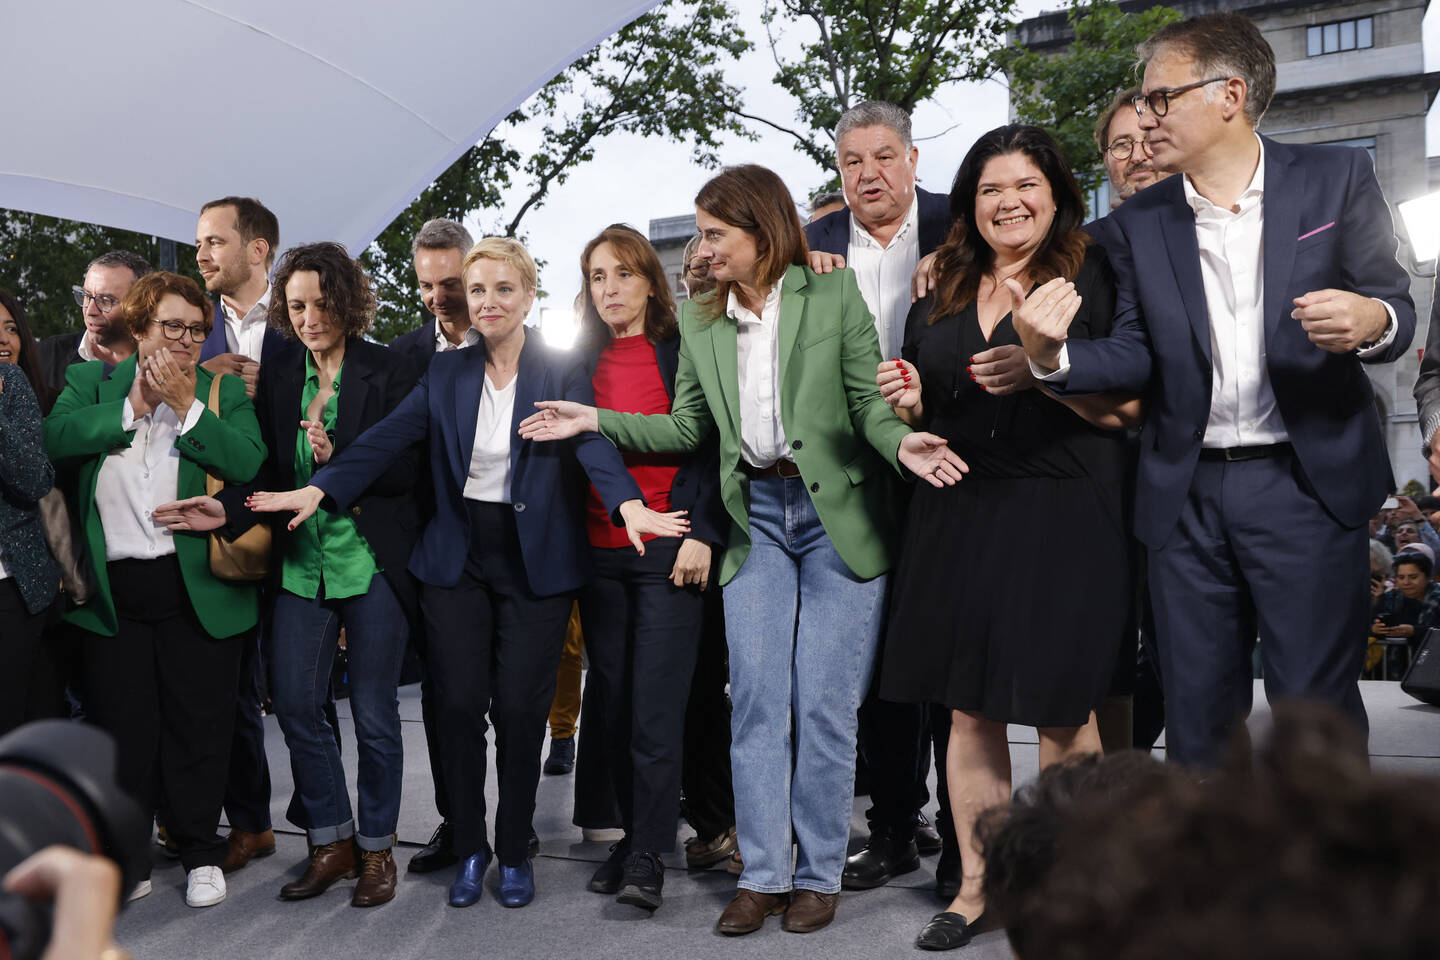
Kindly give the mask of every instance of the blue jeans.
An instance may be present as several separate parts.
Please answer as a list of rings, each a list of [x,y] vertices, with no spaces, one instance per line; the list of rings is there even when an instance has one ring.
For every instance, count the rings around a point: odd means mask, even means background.
[[[866,581],[855,576],[839,556],[819,520],[801,478],[763,478],[749,482],[751,552],[724,591],[733,708],[731,752],[737,829],[744,865],[739,887],[776,894],[796,888],[826,893],[839,892],[851,821],[858,708],[869,685],[885,606],[887,574]],[[792,826],[800,850],[791,874]]]
[[[362,850],[386,850],[392,846],[401,798],[403,747],[396,692],[408,630],[403,610],[383,574],[376,573],[366,594],[342,599],[309,599],[281,590],[276,600],[272,631],[272,698],[290,755],[295,790],[286,817],[307,832],[309,842],[317,847],[353,836]],[[356,735],[358,760],[359,828],[357,836],[337,740],[324,712],[340,627],[346,627],[350,702]]]

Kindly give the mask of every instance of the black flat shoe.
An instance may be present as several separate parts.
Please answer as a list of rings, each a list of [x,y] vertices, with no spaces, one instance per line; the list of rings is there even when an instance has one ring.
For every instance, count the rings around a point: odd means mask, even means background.
[[[945,910],[931,918],[919,934],[914,945],[920,949],[936,951],[956,949],[969,943],[972,938],[973,931],[978,928],[980,918],[969,922],[963,915]]]

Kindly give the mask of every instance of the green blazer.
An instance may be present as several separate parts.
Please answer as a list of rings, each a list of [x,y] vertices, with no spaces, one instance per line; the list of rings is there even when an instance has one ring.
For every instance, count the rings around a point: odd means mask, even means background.
[[[895,484],[902,470],[897,459],[899,443],[910,431],[880,395],[874,378],[881,359],[873,321],[849,268],[821,276],[794,264],[783,276],[779,323],[780,411],[785,433],[821,523],[843,561],[857,577],[869,579],[889,570],[898,544],[903,504]],[[680,310],[681,349],[671,413],[653,416],[599,411],[600,432],[623,450],[674,452],[694,450],[714,427],[719,431],[721,496],[731,520],[719,581],[727,584],[749,553],[748,477],[740,468],[740,413],[738,380],[737,321],[723,314],[713,321],[700,318],[701,305],[687,301]]]
[[[97,581],[97,594],[89,603],[66,614],[65,619],[90,632],[114,637],[118,626],[105,563],[105,538],[94,496],[100,468],[109,451],[130,444],[134,431],[121,431],[123,405],[136,375],[137,357],[133,356],[115,367],[110,378],[104,380],[104,364],[98,361],[75,364],[68,369],[66,386],[44,424],[45,449],[52,460],[62,470],[75,470],[80,524]],[[180,458],[176,498],[203,496],[206,469],[212,470],[228,483],[246,483],[254,477],[266,455],[253,406],[239,377],[221,379],[220,417],[205,409],[195,426],[177,441]],[[174,541],[186,589],[201,625],[212,637],[228,637],[252,628],[259,618],[256,584],[219,580],[209,571],[208,534],[175,532]],[[212,374],[197,368],[196,397],[204,404],[208,399]]]

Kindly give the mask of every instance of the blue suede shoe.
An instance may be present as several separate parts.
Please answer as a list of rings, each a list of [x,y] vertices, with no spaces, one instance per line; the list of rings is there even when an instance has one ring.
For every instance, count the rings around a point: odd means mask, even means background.
[[[483,879],[487,866],[487,857],[485,852],[481,851],[461,861],[457,874],[450,887],[448,903],[452,906],[463,907],[472,905],[477,902],[481,895],[483,887]]]
[[[534,898],[535,893],[533,863],[530,859],[526,859],[520,865],[512,867],[503,865],[499,866],[500,876],[498,898],[504,907],[520,907],[529,904]]]

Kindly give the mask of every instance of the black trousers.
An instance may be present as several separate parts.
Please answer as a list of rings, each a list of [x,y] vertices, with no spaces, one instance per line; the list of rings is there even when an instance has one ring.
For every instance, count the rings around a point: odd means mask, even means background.
[[[677,537],[647,541],[644,557],[631,547],[591,549],[596,577],[580,594],[581,621],[590,662],[591,682],[603,683],[605,740],[611,775],[623,825],[633,849],[660,854],[674,850],[681,784],[684,719],[699,643],[704,598],[697,587],[677,588],[669,579],[681,542]]]
[[[572,822],[583,829],[612,829],[621,827],[622,823],[612,777],[610,759],[606,746],[606,694],[593,665],[585,674],[576,737],[577,752],[574,773],[574,801]]]
[[[451,588],[424,584],[422,595],[442,766],[455,835],[454,852],[463,857],[490,850],[485,827],[485,803],[487,710],[495,728],[499,797],[495,820],[495,855],[503,865],[515,866],[525,861],[540,771],[540,757],[573,595],[568,593],[540,598],[529,590],[511,505],[466,501],[471,527],[470,552],[458,583]]]
[[[82,646],[81,665],[87,719],[116,738],[118,782],[148,811],[163,808],[167,829],[179,848],[185,870],[222,863],[227,845],[216,833],[224,797],[235,713],[234,700],[242,646],[255,640],[253,631],[227,638],[212,638],[200,624],[190,604],[175,556],[151,560],[120,560],[106,565],[119,623],[115,638],[86,633]]]
[[[425,630],[421,629],[412,633],[412,643],[421,661],[421,679],[420,683],[422,719],[432,780],[435,806],[442,820],[450,820],[448,797],[445,783],[443,762],[439,739],[436,700],[431,664],[429,660],[428,646],[424,637]]]
[[[234,698],[233,734],[224,803],[226,817],[231,827],[252,833],[261,833],[271,828],[271,781],[264,741],[264,728],[261,706],[264,696],[264,669],[269,657],[262,657],[262,630],[269,641],[270,619],[267,603],[260,628],[246,637],[241,648],[237,688]]]
[[[706,591],[700,643],[685,713],[682,782],[682,814],[701,840],[711,840],[736,824],[730,755],[731,737],[731,707],[725,691],[728,680],[728,648],[725,631],[722,593],[712,579],[712,587]],[[718,573],[717,564],[712,566],[712,578]]]
[[[35,614],[30,613],[14,579],[0,580],[0,631],[4,635],[0,645],[0,736],[33,719],[60,716],[61,693],[59,676],[44,653],[43,640],[49,609]]]

